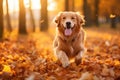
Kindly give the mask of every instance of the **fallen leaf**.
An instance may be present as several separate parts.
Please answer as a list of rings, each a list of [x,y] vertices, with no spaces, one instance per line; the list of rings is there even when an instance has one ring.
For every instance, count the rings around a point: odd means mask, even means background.
[[[82,75],[79,80],[93,80],[93,75],[91,73],[87,72],[83,73],[82,74]]]
[[[11,69],[9,65],[3,65],[4,67],[2,71],[5,72],[11,72]]]
[[[110,46],[110,42],[109,41],[105,41],[105,45],[109,47]]]
[[[107,66],[105,65],[103,65],[103,67],[101,75],[106,76],[110,75],[109,74],[109,70]]]

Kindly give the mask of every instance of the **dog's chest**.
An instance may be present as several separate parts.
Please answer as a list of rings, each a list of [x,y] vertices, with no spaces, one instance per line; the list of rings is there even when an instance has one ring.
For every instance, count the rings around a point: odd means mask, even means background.
[[[74,56],[75,55],[79,52],[80,48],[80,45],[79,40],[73,40],[70,42],[66,42],[66,48],[69,50],[65,52],[71,56]]]
[[[80,37],[79,36],[69,39],[64,39],[63,37],[63,39],[60,37],[58,38],[59,40],[58,44],[59,42],[59,48],[64,51],[65,51],[65,53],[69,56],[74,57],[80,50],[80,44],[81,40],[80,42]]]

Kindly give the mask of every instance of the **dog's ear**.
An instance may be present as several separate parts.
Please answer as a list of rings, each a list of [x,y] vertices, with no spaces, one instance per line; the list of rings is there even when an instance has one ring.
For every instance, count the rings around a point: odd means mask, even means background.
[[[77,20],[78,27],[79,26],[86,24],[85,23],[84,16],[82,14],[81,16],[79,12],[76,12]]]
[[[59,14],[54,18],[54,21],[57,25],[58,28],[60,25],[60,19],[62,12],[57,13]]]

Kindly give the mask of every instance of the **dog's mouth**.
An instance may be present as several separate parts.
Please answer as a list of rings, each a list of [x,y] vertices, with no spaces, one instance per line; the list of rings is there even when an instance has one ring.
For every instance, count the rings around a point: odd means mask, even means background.
[[[64,34],[66,35],[64,36],[70,36],[72,33],[72,29],[74,28],[65,28]]]
[[[73,28],[71,22],[66,22],[65,28],[64,31],[65,36],[70,36],[71,35],[73,31],[72,32]]]
[[[65,34],[66,36],[70,36],[72,33],[71,27],[70,29],[65,29]]]

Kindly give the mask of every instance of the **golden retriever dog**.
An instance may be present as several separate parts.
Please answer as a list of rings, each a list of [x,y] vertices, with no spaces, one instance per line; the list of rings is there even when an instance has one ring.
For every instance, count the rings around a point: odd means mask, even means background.
[[[83,15],[82,17],[79,13],[75,12],[61,12],[55,17],[54,21],[57,25],[57,33],[53,43],[55,56],[56,56],[59,61],[61,62],[63,67],[65,67],[69,66],[70,62],[70,59],[74,59],[74,60],[78,65],[81,61],[81,59],[85,51],[84,43],[85,39],[85,33],[82,27],[82,23],[83,25],[85,21],[84,22]]]

